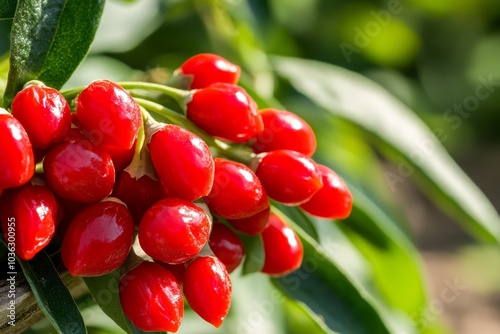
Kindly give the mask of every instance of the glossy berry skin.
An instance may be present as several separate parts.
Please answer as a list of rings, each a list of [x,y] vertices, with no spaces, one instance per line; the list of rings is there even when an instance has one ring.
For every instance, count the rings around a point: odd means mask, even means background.
[[[87,203],[92,203],[103,199],[111,194],[115,180],[115,170],[111,159],[108,153],[102,149],[93,145],[87,141],[82,141],[70,142],[66,141],[56,145],[49,151],[44,160],[43,164],[45,177],[48,184],[59,197],[73,201]]]
[[[205,88],[194,91],[191,101],[187,105],[187,109],[186,116],[199,127],[210,135],[234,142],[246,142],[254,137],[263,130],[262,118],[258,112],[256,104],[243,88],[238,86],[225,83],[215,83]]]
[[[345,219],[350,215],[352,208],[352,195],[342,179],[332,170],[328,167],[323,165],[318,165],[322,176],[323,186],[312,198],[300,206],[304,211],[310,214],[321,218],[338,219]]]
[[[240,265],[245,254],[245,251],[243,243],[239,237],[228,227],[221,223],[215,223],[214,222],[209,240],[209,244],[210,248],[218,259],[224,264],[229,274],[232,272]]]
[[[208,194],[212,187],[214,175],[214,162],[209,148],[205,142],[199,137],[193,133],[179,126],[170,124],[165,124],[152,135],[148,145],[153,165],[161,181],[165,186],[171,195],[180,198],[190,201],[193,201]]]
[[[275,200],[288,205],[298,205],[303,203],[310,199],[323,185],[320,171],[316,163],[310,158],[298,152],[287,150],[278,150],[262,154],[261,159],[257,167],[256,174],[270,197]]]
[[[28,134],[33,147],[44,149],[63,140],[70,129],[71,121],[70,107],[62,95],[55,89],[47,87],[41,87],[36,85],[32,85],[25,88],[16,95],[12,102],[12,113],[21,123]]]
[[[186,265],[185,263],[177,264],[170,264],[159,261],[155,261],[155,263],[157,263],[172,273],[176,279],[180,286],[181,284],[182,286],[184,279],[184,277],[186,269]]]
[[[123,203],[107,200],[92,205],[81,211],[73,220],[69,226],[64,237],[61,249],[62,261],[72,276],[84,276],[88,277],[104,275],[120,267],[126,259],[131,248],[134,231],[134,226],[131,215]]]
[[[246,218],[236,219],[229,219],[227,220],[235,230],[248,235],[255,236],[261,234],[264,229],[269,225],[270,208],[269,207],[251,216]]]
[[[0,108],[0,141],[1,145],[0,162],[0,189],[4,189],[21,186],[29,181],[34,174],[35,169],[33,148],[27,133],[21,123],[5,110]]]
[[[140,244],[145,253],[152,257],[153,259],[172,264],[179,264],[191,259],[200,252],[204,245],[208,240],[210,228],[210,221],[206,213],[200,208],[194,204],[185,200],[174,198],[167,198],[159,201],[146,211],[140,223],[138,235]]]
[[[130,149],[133,145],[138,135],[138,131],[142,122],[142,118],[139,106],[131,96],[122,87],[108,80],[99,80],[91,83],[78,95],[76,108],[77,112],[77,116],[82,128],[86,130],[89,134],[93,144],[98,145],[102,144],[124,149]]]
[[[211,324],[215,327],[220,327],[230,308],[231,300],[232,287],[229,275],[224,265],[218,258],[211,256],[201,256],[193,260],[187,267],[184,279],[183,289],[185,297],[193,310],[202,318]]]
[[[264,266],[261,271],[264,273],[275,276],[280,276],[285,275],[299,268],[303,259],[303,247],[301,241],[292,229],[279,217],[274,214],[271,214],[269,220],[269,225],[262,233],[262,238],[265,256]]]
[[[0,217],[6,242],[9,243],[9,232],[14,231],[15,248],[15,252],[18,257],[24,260],[30,260],[50,242],[55,232],[58,211],[59,205],[53,193],[48,187],[30,182],[21,187],[9,190],[4,193],[0,207]]]
[[[190,85],[190,89],[197,89],[204,88],[214,83],[220,82],[232,84],[236,84],[240,75],[240,67],[230,62],[226,59],[218,55],[207,53],[202,53],[194,56],[185,61],[179,68],[179,72],[183,74],[192,76],[192,81]]]
[[[205,202],[213,213],[222,217],[230,219],[236,219],[248,217],[269,207],[269,199],[260,181],[250,168],[242,164],[232,161],[220,158],[215,158],[215,171],[214,184],[211,191],[205,198]]]
[[[165,193],[160,182],[151,178],[147,175],[144,175],[139,178],[132,177],[128,171],[123,171],[120,175],[115,185],[113,196],[118,198],[126,204],[133,218],[136,225],[139,225],[143,215],[149,208],[165,196]]]
[[[136,327],[143,331],[150,332],[176,332],[180,326],[182,318],[184,314],[184,304],[181,291],[180,286],[173,274],[159,264],[152,262],[143,262],[123,276],[120,281],[120,298],[124,313]]]
[[[312,129],[303,119],[291,112],[269,108],[259,111],[264,123],[264,130],[257,135],[255,143],[253,145],[254,152],[258,153],[284,149],[296,151],[308,156],[312,156],[316,149],[316,138]]]

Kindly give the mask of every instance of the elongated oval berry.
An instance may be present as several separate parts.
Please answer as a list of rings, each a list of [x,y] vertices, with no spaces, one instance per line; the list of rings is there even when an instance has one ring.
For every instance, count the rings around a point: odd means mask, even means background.
[[[179,284],[173,274],[159,264],[152,262],[143,262],[131,270],[120,279],[120,299],[123,310],[125,314],[136,327],[143,331],[152,332],[176,332],[180,326],[182,318],[184,314],[184,304],[181,290]]]
[[[175,198],[167,198],[159,201],[146,211],[141,221],[139,228],[138,236],[140,244],[145,253],[152,257],[153,259],[172,264],[179,264],[191,259],[199,253],[208,240],[210,228],[210,221],[205,211],[189,201]]]
[[[301,118],[293,113],[286,111],[269,108],[259,111],[264,123],[264,130],[257,135],[255,143],[253,145],[254,152],[258,153],[284,149],[296,151],[308,156],[312,156],[316,148],[316,137],[311,127]]]
[[[299,268],[303,259],[303,247],[301,241],[295,233],[281,218],[274,214],[271,214],[269,218],[269,225],[262,233],[262,238],[265,256],[264,266],[261,271],[264,273],[275,276],[285,275]]]
[[[33,147],[42,149],[47,148],[54,144],[62,141],[65,137],[70,129],[71,121],[70,107],[62,95],[55,89],[48,87],[43,87],[35,85],[31,85],[20,91],[15,97],[12,102],[12,113],[21,123],[28,134]]]
[[[53,193],[48,187],[30,182],[21,187],[5,191],[2,198],[2,202],[0,206],[0,217],[5,239],[7,243],[14,243],[15,252],[18,257],[24,260],[30,260],[50,242],[55,232],[58,211],[59,205]]]
[[[232,287],[229,275],[223,263],[215,257],[211,256],[201,256],[193,260],[187,267],[184,278],[183,290],[187,301],[193,310],[202,318],[217,328],[221,325],[229,310],[231,302]]]
[[[4,189],[21,186],[29,181],[34,174],[35,169],[33,148],[27,133],[21,123],[4,109],[0,108],[0,141],[1,145],[0,162],[0,189]]]
[[[236,219],[229,219],[227,220],[236,230],[245,234],[255,236],[261,234],[262,232],[269,224],[270,207],[269,207],[251,216],[246,218]]]
[[[257,110],[256,104],[243,88],[238,86],[224,83],[215,83],[205,88],[194,91],[191,101],[187,105],[187,111],[186,116],[199,127],[211,135],[234,142],[246,142],[254,137],[263,130],[263,126],[262,119]]]
[[[301,153],[289,150],[278,150],[265,153],[263,152],[257,167],[256,174],[270,197],[275,200],[288,205],[298,205],[303,203],[310,199],[322,186],[322,182],[320,170],[314,161]]]
[[[326,166],[318,164],[322,177],[323,187],[306,202],[300,205],[303,210],[312,215],[323,218],[338,219],[344,219],[348,217],[352,208],[352,195],[342,179],[332,170]]]
[[[173,274],[180,286],[181,285],[182,286],[184,278],[186,267],[186,263],[176,264],[170,264],[155,260],[156,261],[154,262],[159,264]]]
[[[230,62],[226,59],[218,55],[207,53],[202,53],[194,56],[185,61],[179,68],[179,73],[185,75],[192,76],[192,81],[190,85],[190,89],[198,89],[206,87],[214,83],[221,82],[232,84],[236,84],[239,78],[240,72],[240,67]]]
[[[269,207],[269,202],[268,197],[259,179],[250,168],[240,163],[220,158],[215,158],[215,169],[214,184],[210,193],[205,197],[205,201],[212,212],[222,217],[230,219],[236,219],[248,217]]]
[[[97,80],[88,85],[78,96],[76,109],[78,119],[82,127],[88,132],[93,144],[98,145],[103,144],[119,148],[126,149],[131,148],[138,135],[138,131],[142,122],[142,118],[139,106],[126,90],[117,84],[107,80]]]
[[[108,153],[102,149],[93,145],[88,141],[79,141],[73,142],[65,141],[52,147],[44,159],[43,164],[45,177],[48,184],[58,196],[72,201],[88,203],[96,202],[103,199],[111,194],[115,179],[115,172],[112,161]]]
[[[116,200],[108,200],[94,204],[81,211],[73,220],[69,226],[64,237],[61,249],[62,261],[72,276],[84,276],[88,277],[104,275],[120,267],[126,259],[132,246],[134,227],[132,217],[124,204]]]
[[[239,237],[228,227],[221,223],[215,223],[214,222],[209,240],[209,244],[210,248],[218,259],[224,264],[228,272],[229,273],[233,272],[240,264],[245,254],[245,251],[243,243]]]
[[[170,124],[164,124],[150,135],[150,141],[148,145],[154,167],[159,177],[171,195],[177,197],[190,201],[193,201],[208,194],[212,187],[214,175],[214,162],[209,148],[205,142],[199,137],[193,133],[179,126]]]

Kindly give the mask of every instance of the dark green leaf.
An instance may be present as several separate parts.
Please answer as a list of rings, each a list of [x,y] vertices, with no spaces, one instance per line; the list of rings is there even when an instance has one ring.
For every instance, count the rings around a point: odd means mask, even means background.
[[[244,275],[253,273],[258,272],[262,269],[264,262],[264,253],[262,240],[260,236],[256,236],[254,237],[241,234],[239,236],[244,244],[245,252],[245,257],[242,269],[242,272]]]
[[[59,89],[69,78],[80,62],[86,55],[96,32],[104,4],[104,0],[90,0],[83,2],[76,0],[19,0],[14,19],[11,34],[11,51],[9,79],[4,97],[4,104],[9,105],[15,95],[27,81],[35,79],[43,81],[46,85]]]
[[[82,316],[76,304],[67,288],[62,281],[49,256],[44,251],[40,251],[32,260],[28,261],[18,260],[28,283],[40,307],[55,328],[60,333],[87,333]]]
[[[284,204],[274,202],[273,205],[286,215],[293,221],[297,224],[307,233],[313,238],[317,241],[319,240],[319,236],[315,226],[312,223],[303,212],[295,207],[283,205]]]
[[[106,315],[107,315],[119,326],[126,332],[130,334],[142,334],[143,332],[135,327],[128,319],[125,315],[122,308],[119,295],[119,281],[121,268],[109,274],[96,277],[86,277],[84,280],[94,300],[100,307]]]
[[[397,163],[400,172],[385,175],[390,187],[394,188],[411,176],[416,176],[424,190],[460,222],[471,233],[480,239],[490,242],[500,243],[500,218],[490,202],[447,153],[437,138],[414,113],[380,86],[359,74],[326,63],[292,58],[274,57],[274,64],[279,75],[289,80],[294,87],[321,107],[361,128],[374,139],[380,150]]]
[[[0,19],[9,19],[13,18],[16,8],[18,0],[0,0]]]
[[[344,272],[336,261],[326,253],[319,243],[302,230],[298,225],[288,219],[282,214],[275,211],[287,221],[294,229],[300,238],[304,248],[304,260],[301,267],[293,273],[281,278],[273,279],[274,284],[287,295],[307,305],[314,313],[323,318],[326,324],[330,329],[343,333],[355,334],[368,333],[391,333],[374,302],[365,290],[357,283],[351,280]]]

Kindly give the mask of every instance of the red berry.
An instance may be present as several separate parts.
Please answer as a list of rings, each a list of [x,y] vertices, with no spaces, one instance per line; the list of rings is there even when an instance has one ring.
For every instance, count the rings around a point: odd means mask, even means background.
[[[175,277],[180,286],[181,285],[182,285],[184,278],[186,267],[185,263],[177,264],[170,264],[159,261],[154,261],[159,264],[163,267],[171,272]]]
[[[4,110],[0,108],[0,140],[1,144],[0,165],[0,189],[3,189],[20,186],[28,182],[34,174],[35,167],[34,164],[34,155],[32,145],[26,132],[20,122]]]
[[[269,207],[249,217],[240,219],[230,219],[226,220],[238,231],[250,235],[255,236],[261,234],[264,229],[269,225],[269,219],[270,209]]]
[[[278,150],[262,154],[261,159],[257,167],[256,174],[270,197],[275,200],[288,205],[297,205],[305,202],[311,198],[322,186],[321,173],[316,163],[308,157],[298,152],[287,150]]]
[[[236,84],[239,78],[240,72],[240,67],[217,55],[208,53],[202,53],[194,56],[185,61],[179,68],[179,72],[185,75],[190,75],[193,79],[190,85],[190,89],[198,89],[206,87],[214,83],[221,82],[232,84]]]
[[[231,300],[232,287],[229,275],[223,263],[215,257],[211,256],[203,256],[195,258],[187,267],[183,286],[184,294],[191,308],[202,318],[216,327],[220,327],[230,308]]]
[[[113,196],[118,198],[126,204],[134,219],[135,225],[139,225],[143,215],[149,208],[165,196],[162,184],[158,181],[153,179],[147,175],[144,175],[139,178],[132,177],[126,169],[120,175],[113,191]]]
[[[224,139],[235,142],[245,142],[254,137],[263,130],[263,126],[262,119],[257,110],[256,104],[243,88],[235,85],[224,83],[215,83],[205,88],[195,91],[190,102],[187,105],[186,117],[209,134]]]
[[[12,113],[22,124],[29,136],[31,142],[34,148],[46,148],[63,140],[69,131],[71,123],[71,115],[69,106],[65,99],[56,89],[34,85],[25,88],[16,95],[12,102]]]
[[[267,152],[275,150],[285,149],[300,152],[307,156],[312,156],[316,148],[316,140],[315,135],[311,127],[301,118],[293,113],[287,111],[268,108],[260,111],[261,116],[264,124],[264,130],[257,135],[253,148],[256,153]]]
[[[238,219],[248,217],[269,207],[269,202],[268,197],[258,178],[251,169],[244,165],[236,162],[220,158],[215,158],[215,169],[214,184],[210,193],[205,197],[205,201],[212,212],[222,217],[230,219]]]
[[[140,244],[145,253],[152,257],[153,259],[172,264],[179,264],[191,259],[200,252],[204,245],[208,241],[210,226],[210,221],[205,211],[189,201],[175,198],[166,198],[158,202],[146,211],[140,223],[138,235]]]
[[[109,195],[112,191],[115,179],[115,171],[109,154],[102,149],[93,145],[87,141],[69,142],[65,141],[54,146],[45,157],[43,164],[46,181],[58,196],[72,201],[88,203],[96,202],[103,199]]]
[[[130,149],[124,149],[111,146],[102,144],[98,146],[102,148],[110,155],[112,160],[115,171],[117,173],[125,169],[131,162],[134,156],[136,144],[137,142],[136,140],[133,145]]]
[[[130,149],[137,137],[139,128],[142,122],[141,112],[139,106],[131,96],[120,86],[110,81],[104,80],[99,80],[91,83],[81,92],[77,98],[77,116],[82,128],[89,132],[89,136],[95,145],[103,144],[124,149]]]
[[[240,264],[245,254],[244,246],[240,238],[226,226],[221,223],[214,223],[212,227],[209,243],[210,248],[217,257],[225,266],[228,272],[229,273],[233,272]]]
[[[267,274],[280,276],[285,275],[299,268],[303,259],[303,247],[301,241],[292,229],[279,217],[271,213],[269,220],[269,225],[262,233],[263,247],[264,245],[265,260],[262,272]]]
[[[148,145],[154,167],[161,181],[172,196],[178,197],[189,201],[193,201],[208,194],[212,188],[214,173],[214,162],[210,151],[206,143],[199,137],[193,133],[179,126],[170,124],[163,124],[158,130],[154,130]]]
[[[184,306],[181,289],[174,275],[157,263],[149,262],[143,262],[123,276],[120,281],[120,298],[124,313],[136,327],[143,331],[153,332],[176,332],[180,326],[182,318],[184,314]]]
[[[6,191],[2,198],[2,202],[0,206],[0,217],[5,238],[7,243],[15,242],[15,252],[18,257],[24,260],[30,260],[50,242],[55,232],[58,209],[59,205],[53,193],[48,187],[30,182],[21,187]]]
[[[352,208],[352,196],[349,190],[341,178],[336,173],[326,166],[318,164],[322,177],[323,187],[310,199],[301,205],[300,207],[309,214],[323,218],[338,219],[344,219],[348,217]]]
[[[72,221],[64,237],[61,249],[62,260],[69,272],[74,276],[100,276],[115,270],[123,264],[127,257],[131,247],[134,231],[134,226],[131,215],[123,203],[112,200],[108,200],[92,205],[80,212]]]

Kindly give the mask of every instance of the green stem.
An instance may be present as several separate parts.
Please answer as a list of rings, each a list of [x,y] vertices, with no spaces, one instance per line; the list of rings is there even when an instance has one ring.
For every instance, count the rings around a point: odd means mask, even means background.
[[[84,86],[78,86],[80,87],[75,87],[70,89],[62,90],[60,92],[68,102],[69,102],[75,99],[80,92],[86,87]]]
[[[118,82],[118,84],[125,89],[130,90],[136,89],[140,90],[151,91],[156,91],[164,94],[174,99],[182,108],[184,110],[186,109],[186,105],[189,101],[193,92],[191,91],[179,89],[164,85],[160,84],[151,83],[143,82]]]
[[[36,164],[35,167],[35,173],[42,173],[44,172],[43,167],[43,162],[40,162]]]
[[[135,98],[138,104],[149,111],[165,118],[174,124],[178,125],[194,133],[204,140],[207,144],[209,146],[216,151],[217,155],[223,156],[248,165],[256,155],[254,153],[231,146],[231,145],[216,139],[200,129],[193,123],[189,120],[176,112],[157,103],[139,98]]]

